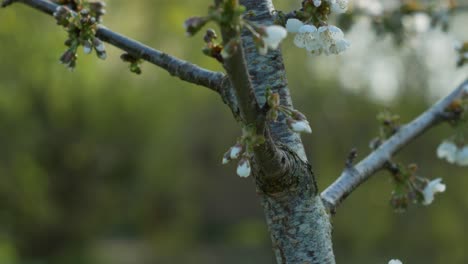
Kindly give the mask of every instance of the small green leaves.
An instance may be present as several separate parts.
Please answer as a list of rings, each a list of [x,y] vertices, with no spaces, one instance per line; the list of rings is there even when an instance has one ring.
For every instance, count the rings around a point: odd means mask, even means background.
[[[378,113],[377,118],[380,124],[379,131],[379,136],[371,140],[369,144],[369,147],[373,150],[377,149],[383,142],[397,132],[401,125],[400,122],[400,116],[392,113],[387,110],[381,111],[383,112]]]
[[[129,67],[130,71],[136,74],[140,75],[142,72],[140,65],[141,65],[143,61],[140,59],[135,57],[128,53],[125,53],[120,56],[121,60],[130,64]]]
[[[397,132],[400,127],[400,116],[392,113],[388,110],[384,110],[377,115],[377,120],[381,123],[380,130],[380,135],[381,139],[387,139]]]
[[[89,54],[94,49],[99,59],[106,59],[107,55],[104,44],[100,39],[96,37],[97,24],[97,20],[95,16],[96,12],[100,13],[101,15],[105,12],[102,9],[104,5],[96,3],[92,5],[82,1],[56,1],[62,4],[67,4],[67,6],[59,6],[53,14],[57,22],[57,24],[62,26],[68,31],[68,38],[65,42],[65,45],[69,47],[63,54],[60,59],[60,62],[66,65],[69,69],[73,70],[76,66],[76,62],[78,57],[76,54],[79,46],[82,45],[84,53]],[[82,6],[94,6],[94,11],[92,12]],[[71,10],[68,5],[80,11],[76,13]]]
[[[392,175],[393,181],[395,185],[394,189],[392,192],[391,204],[396,212],[404,212],[408,207],[410,203],[429,205],[433,202],[435,193],[440,192],[444,192],[446,188],[444,184],[441,183],[442,179],[438,178],[431,181],[428,179],[417,175],[418,166],[415,164],[411,164],[405,167],[401,164],[396,164],[389,162],[387,164],[387,169]]]

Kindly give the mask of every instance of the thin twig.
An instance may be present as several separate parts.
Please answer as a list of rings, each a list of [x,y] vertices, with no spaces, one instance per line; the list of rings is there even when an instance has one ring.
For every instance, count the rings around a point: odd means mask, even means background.
[[[99,25],[96,35],[100,39],[113,45],[127,52],[136,58],[140,58],[164,69],[174,76],[176,76],[185,81],[206,87],[217,92],[221,89],[222,81],[225,75],[220,72],[215,72],[207,70],[189,62],[177,58],[145,45],[113,31],[101,25]],[[57,4],[43,0],[7,0],[2,2],[2,6],[6,6],[15,2],[19,2],[48,14],[52,15],[58,6]]]
[[[402,126],[396,133],[360,162],[351,170],[345,169],[341,174],[339,178],[321,193],[322,200],[330,210],[333,210],[350,194],[361,184],[370,178],[374,173],[383,168],[393,155],[418,136],[428,130],[434,125],[444,120],[441,115],[447,107],[454,100],[462,95],[468,88],[468,79],[467,79],[447,96],[435,104],[415,119],[406,125]]]

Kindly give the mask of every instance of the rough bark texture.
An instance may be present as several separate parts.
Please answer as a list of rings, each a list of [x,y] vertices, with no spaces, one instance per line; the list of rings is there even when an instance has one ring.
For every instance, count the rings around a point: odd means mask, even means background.
[[[269,124],[269,134],[283,157],[280,162],[289,169],[285,173],[273,175],[263,170],[254,170],[254,174],[260,199],[263,206],[273,245],[273,249],[278,263],[307,263],[314,264],[335,263],[332,247],[330,219],[319,196],[315,178],[306,157],[299,135],[290,131],[280,115],[279,122]],[[266,56],[259,56],[250,33],[244,31],[242,35],[244,54],[256,99],[261,107],[265,102],[264,90],[268,87],[280,94],[282,105],[293,106],[287,84],[282,56],[280,51],[269,51]],[[271,0],[244,0],[240,3],[245,5],[249,11],[253,11],[254,15],[248,19],[263,25],[271,25],[273,18],[272,13],[274,9]],[[256,160],[258,164],[264,161]],[[254,166],[258,169],[263,166]]]

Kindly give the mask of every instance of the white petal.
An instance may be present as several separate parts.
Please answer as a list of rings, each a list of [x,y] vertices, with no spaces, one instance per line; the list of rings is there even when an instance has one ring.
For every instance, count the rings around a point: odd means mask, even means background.
[[[250,163],[247,159],[243,159],[239,162],[236,173],[241,177],[247,177],[249,176],[251,172]]]
[[[309,121],[304,120],[302,121],[292,121],[290,125],[292,131],[299,133],[305,132],[306,133],[312,133],[312,130],[308,122]]]
[[[237,159],[239,156],[243,148],[242,149],[242,145],[238,144],[237,144],[231,148],[230,153],[230,158],[233,159]]]
[[[300,33],[313,33],[317,31],[317,28],[315,26],[306,24],[306,25],[301,26],[298,31]]]
[[[292,33],[296,33],[300,30],[298,29],[304,25],[304,23],[297,19],[293,18],[292,19],[288,19],[286,23],[286,27],[287,31]]]
[[[345,39],[340,39],[342,40],[338,40],[335,44],[331,45],[330,50],[330,52],[334,54],[338,54],[345,51],[350,45],[350,42]]]
[[[401,264],[403,263],[399,260],[397,259],[393,259],[389,261],[388,264]]]
[[[281,41],[287,36],[287,32],[285,28],[277,25],[271,25],[273,26],[269,26],[265,29],[267,37],[263,37],[263,40],[267,47],[273,49],[277,49]]]
[[[461,166],[468,166],[468,146],[465,146],[457,152],[456,159],[456,163]]]
[[[306,48],[310,51],[310,46],[314,46],[314,42],[318,42],[317,28],[315,26],[311,25],[304,25],[299,29],[299,33],[295,36],[294,42],[297,47],[302,48]]]
[[[446,189],[446,185],[441,183],[442,179],[440,178],[438,178],[433,180],[428,183],[423,191],[424,199],[423,203],[424,205],[428,205],[432,203],[434,199],[434,194],[438,192],[444,192]]]
[[[442,159],[446,159],[449,163],[453,163],[456,161],[457,157],[457,147],[453,142],[449,141],[443,141],[439,146],[437,149],[437,154],[438,158]]]
[[[320,0],[313,0],[313,3],[315,7],[319,7],[320,6],[322,1]]]

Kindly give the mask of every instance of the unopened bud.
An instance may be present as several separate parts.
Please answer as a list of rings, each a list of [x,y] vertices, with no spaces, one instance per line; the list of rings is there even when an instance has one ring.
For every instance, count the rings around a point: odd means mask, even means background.
[[[184,22],[184,26],[186,33],[188,36],[192,36],[198,32],[209,20],[207,18],[203,17],[191,17]]]
[[[240,155],[243,149],[243,145],[239,143],[237,143],[237,144],[232,147],[231,146],[230,153],[230,158],[233,159],[237,159]]]
[[[242,158],[239,162],[237,168],[237,174],[241,177],[247,177],[250,175],[251,171],[250,163],[248,159],[246,158]]]
[[[311,129],[309,124],[307,120],[297,121],[299,120],[294,120],[290,118],[288,118],[287,121],[287,123],[290,129],[295,132],[300,133],[304,133],[302,132],[308,133],[312,133],[312,129]]]

